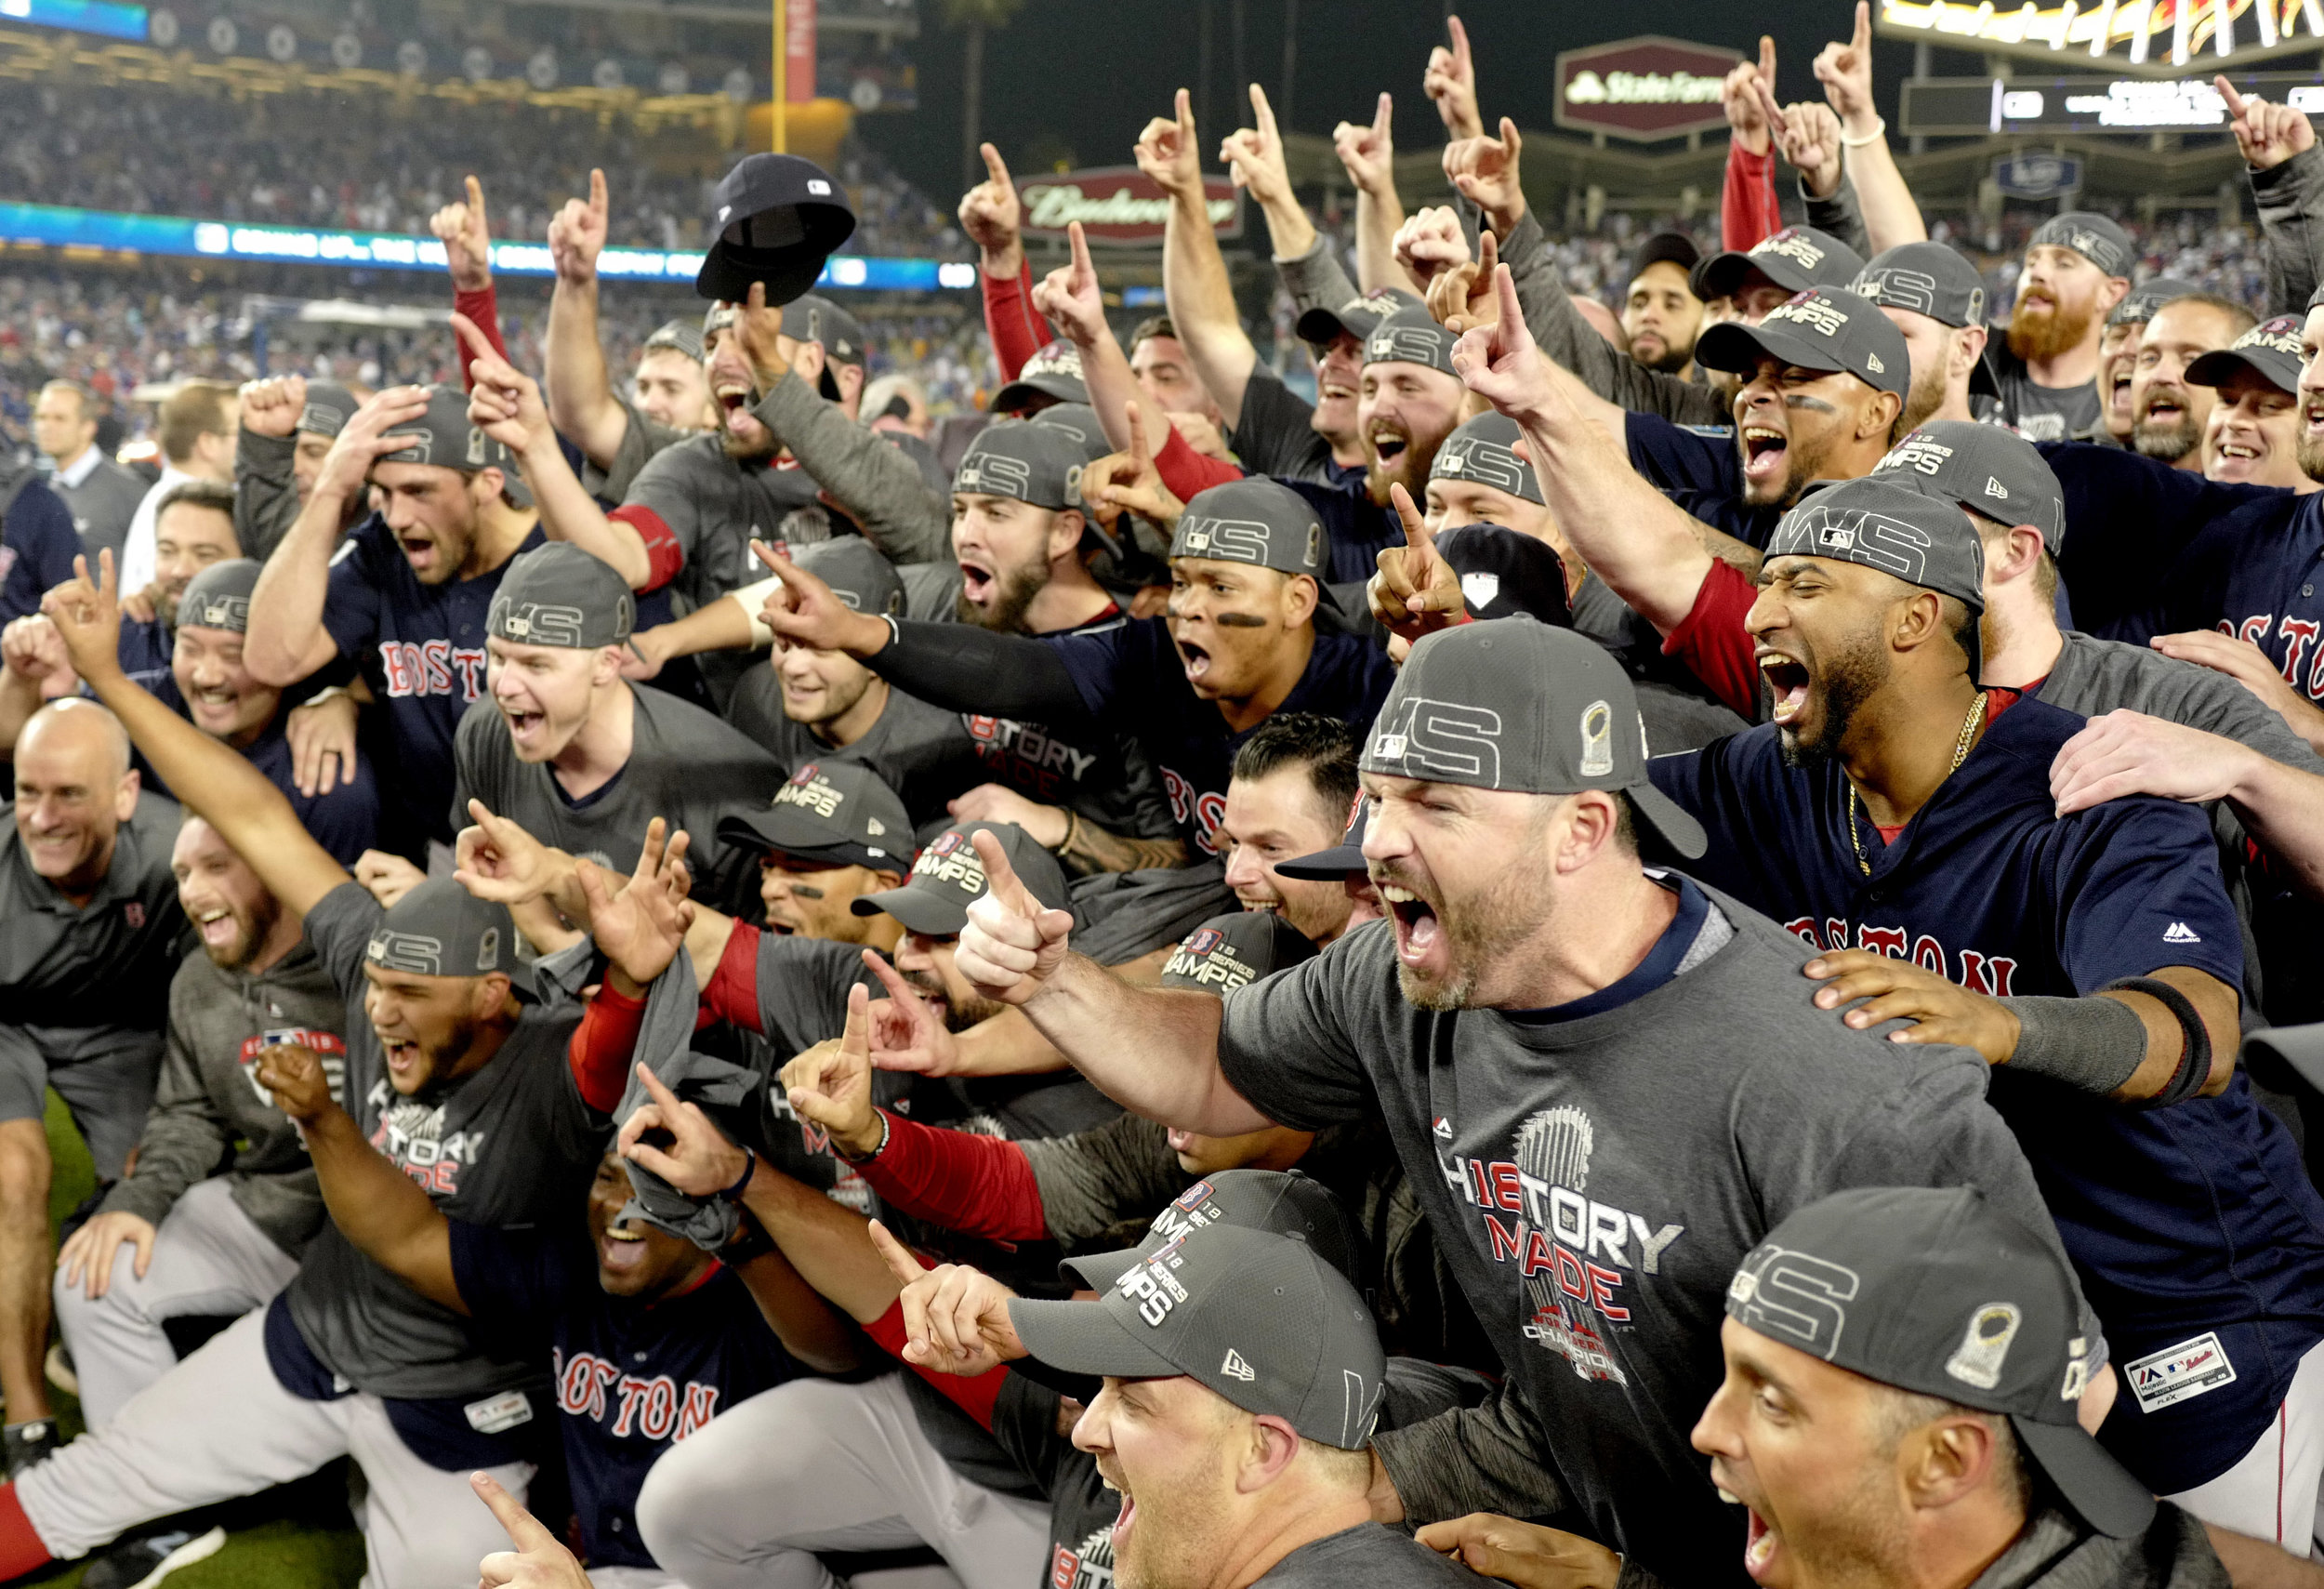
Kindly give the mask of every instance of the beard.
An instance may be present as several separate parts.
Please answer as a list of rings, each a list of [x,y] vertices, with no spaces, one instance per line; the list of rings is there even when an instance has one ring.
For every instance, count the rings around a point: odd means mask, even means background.
[[[2295,443],[2295,460],[2302,470],[2310,480],[2324,481],[2324,440],[2310,440],[2304,424]]]
[[[1942,363],[1933,361],[1928,368],[1915,373],[1909,386],[1899,430],[1908,433],[1920,426],[1943,406],[1947,396],[1947,370]]]
[[[2133,427],[2133,448],[2142,456],[2159,461],[2175,464],[2195,451],[2200,442],[2199,425],[2194,416],[2183,409],[2175,421],[2151,420],[2141,417]]]
[[[2037,308],[2020,304],[2014,311],[2005,338],[2012,352],[2024,363],[2049,361],[2082,344],[2097,317],[2094,303],[2071,306],[2058,304],[2050,308]]]
[[[1834,760],[1855,710],[1886,682],[1890,669],[1888,654],[1874,633],[1868,631],[1852,638],[1819,669],[1823,678],[1822,726],[1814,739],[1802,738],[1788,728],[1779,732],[1783,757],[1788,766],[1805,769],[1817,768]]]
[[[1434,458],[1447,436],[1426,437],[1409,436],[1405,448],[1392,467],[1383,466],[1370,447],[1367,448],[1366,491],[1368,498],[1376,507],[1391,507],[1390,486],[1402,483],[1417,502],[1422,499]]]
[[[1047,564],[1028,563],[1003,571],[997,576],[995,597],[989,608],[981,609],[970,602],[964,592],[956,602],[956,620],[995,632],[1013,634],[1026,632],[1024,619],[1031,603],[1050,582]]]
[[[924,971],[905,971],[898,967],[898,974],[918,992],[931,1000],[944,1000],[945,1009],[944,1026],[947,1031],[957,1035],[1003,1012],[1009,1007],[1001,1002],[969,994],[957,1000],[934,973]]]
[[[265,893],[251,907],[248,915],[230,911],[238,927],[238,936],[219,950],[212,950],[206,943],[203,947],[214,964],[224,970],[239,970],[247,965],[264,943],[270,938],[280,917],[280,904],[271,893]]]
[[[1674,375],[1681,373],[1692,358],[1694,345],[1691,341],[1683,347],[1667,343],[1663,344],[1663,351],[1652,359],[1641,358],[1633,350],[1632,358],[1645,369]]]
[[[1439,923],[1449,947],[1450,973],[1441,981],[1421,976],[1398,960],[1398,979],[1403,997],[1418,1008],[1447,1013],[1472,1006],[1481,974],[1494,960],[1539,931],[1548,920],[1552,907],[1536,876],[1527,868],[1512,867],[1479,896],[1456,907],[1448,900],[1439,914]],[[1548,823],[1559,805],[1557,797],[1546,797],[1519,850],[1525,854],[1538,853]]]

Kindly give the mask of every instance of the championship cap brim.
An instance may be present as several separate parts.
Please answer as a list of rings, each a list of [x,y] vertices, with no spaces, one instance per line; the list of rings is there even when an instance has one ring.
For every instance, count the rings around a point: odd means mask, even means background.
[[[1697,361],[1710,368],[1746,372],[1753,366],[1757,356],[1772,357],[1800,368],[1830,372],[1846,371],[1847,362],[1838,355],[1836,340],[1818,342],[1780,324],[1749,324],[1729,320],[1703,331],[1697,344]]]
[[[856,897],[849,906],[853,915],[867,916],[884,912],[904,925],[907,931],[931,937],[957,936],[966,926],[969,900],[955,902],[927,889],[915,889],[909,884]]]
[[[1030,1356],[1050,1366],[1069,1372],[1129,1379],[1179,1377],[1188,1371],[1147,1345],[1106,1308],[1085,1301],[1043,1301],[1017,1298],[1009,1303],[1009,1320]],[[1135,1262],[1144,1262],[1142,1255],[1131,1253]]]
[[[1651,782],[1630,786],[1622,791],[1658,835],[1680,855],[1688,859],[1698,859],[1708,852],[1708,833],[1697,819]]]
[[[2187,383],[2213,387],[2222,386],[2242,370],[2248,370],[2279,391],[2297,396],[2302,367],[2296,359],[2244,348],[2213,350],[2190,362],[2183,375]]]
[[[1303,881],[1336,881],[1355,874],[1367,873],[1368,869],[1360,843],[1343,844],[1276,864],[1274,868],[1280,875]]]
[[[1797,262],[1780,255],[1755,256],[1740,250],[1726,250],[1703,258],[1690,272],[1690,288],[1704,301],[1733,296],[1754,269],[1776,284],[1790,291],[1804,290],[1818,285],[1814,277]]]
[[[2124,1539],[2141,1535],[2153,1520],[2157,1503],[2153,1493],[2079,1424],[2047,1423],[2014,1413],[2009,1420],[2022,1445],[2075,1513],[2097,1531],[2110,1538]]]
[[[720,820],[716,831],[720,842],[740,849],[773,852],[798,860],[822,863],[833,867],[859,865],[900,872],[909,865],[909,854],[880,856],[871,854],[867,847],[841,835],[797,807],[773,807],[750,813],[730,813]]]

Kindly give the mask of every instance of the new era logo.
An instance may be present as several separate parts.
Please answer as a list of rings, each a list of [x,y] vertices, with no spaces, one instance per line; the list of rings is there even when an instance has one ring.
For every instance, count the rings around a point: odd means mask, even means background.
[[[1253,1382],[1256,1377],[1255,1371],[1236,1350],[1230,1348],[1221,1364],[1220,1371],[1221,1375],[1234,1378],[1246,1383]]]
[[[1433,1123],[1433,1133],[1439,1138],[1448,1140],[1454,1136],[1455,1132],[1448,1119],[1444,1117],[1437,1117]]]
[[[2201,937],[2183,921],[2173,921],[2163,934],[2163,942],[2176,944],[2193,944],[2201,942]]]
[[[1984,494],[1994,498],[2006,499],[2010,497],[2010,493],[1996,478],[1988,476],[1984,488]]]

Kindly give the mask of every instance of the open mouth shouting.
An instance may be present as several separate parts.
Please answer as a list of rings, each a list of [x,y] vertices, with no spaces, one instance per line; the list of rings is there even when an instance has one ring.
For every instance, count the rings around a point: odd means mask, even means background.
[[[546,728],[546,714],[505,700],[497,703],[510,734],[513,743],[521,749],[530,748],[540,741]]]
[[[239,925],[229,910],[221,906],[200,914],[196,920],[197,930],[205,947],[216,949],[231,946],[237,934]]]
[[[2124,359],[2118,361],[2108,378],[2108,410],[2115,414],[2127,416],[2130,412],[2133,381],[2131,361]]]
[[[399,537],[399,544],[409,563],[416,573],[426,573],[435,567],[439,554],[437,546],[431,537],[406,535]]]
[[[994,571],[981,560],[971,557],[961,557],[958,562],[964,597],[971,602],[981,607],[992,600],[997,589],[997,581]]]
[[[1110,1530],[1111,1542],[1118,1563],[1124,1541],[1133,1527],[1138,1504],[1127,1487],[1106,1472],[1104,1464],[1099,1466],[1101,1481],[1107,1490],[1121,1496],[1120,1511]]]
[[[392,1081],[412,1083],[424,1074],[426,1066],[426,1055],[421,1046],[409,1040],[390,1039],[383,1036],[380,1040],[386,1064]]]
[[[2304,397],[2300,409],[2302,435],[2311,448],[2324,448],[2324,393]]]
[[[1797,659],[1768,647],[1760,647],[1755,654],[1755,661],[1773,695],[1772,721],[1780,727],[1792,727],[1806,708],[1813,677],[1807,666]]]
[[[1375,421],[1367,433],[1367,438],[1379,465],[1384,470],[1393,470],[1401,457],[1409,449],[1410,436],[1400,427],[1390,421]]]
[[[238,692],[222,686],[197,687],[187,697],[191,714],[198,724],[205,727],[231,722],[238,709],[241,698]]]
[[[1743,472],[1747,482],[1763,484],[1783,481],[1788,461],[1788,435],[1780,429],[1759,423],[1746,423],[1737,432],[1742,453]]]
[[[713,384],[712,394],[722,412],[722,423],[729,433],[741,437],[754,421],[750,410],[752,391],[750,381],[731,377],[721,377]]]
[[[1449,970],[1449,943],[1435,905],[1418,889],[1381,878],[1377,882],[1379,895],[1393,925],[1399,960],[1404,967],[1424,974],[1441,976]]]
[[[1744,1559],[1745,1571],[1756,1582],[1767,1582],[1782,1546],[1781,1535],[1754,1507],[1723,1488],[1717,1491],[1721,1500],[1730,1504],[1744,1506],[1747,1513],[1747,1539]]]
[[[623,1225],[610,1224],[598,1242],[597,1258],[601,1270],[610,1273],[632,1272],[643,1264],[646,1254],[645,1239],[642,1231],[634,1231]]]
[[[1208,675],[1212,666],[1211,655],[1201,645],[1182,639],[1175,642],[1184,673],[1189,682],[1198,687]]]

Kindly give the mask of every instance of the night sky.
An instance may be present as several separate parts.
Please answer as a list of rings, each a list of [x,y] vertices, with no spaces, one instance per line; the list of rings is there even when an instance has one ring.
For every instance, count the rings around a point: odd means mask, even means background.
[[[1172,6],[1030,0],[1006,29],[988,35],[984,128],[1017,170],[1045,169],[1060,156],[1084,166],[1124,164],[1147,116],[1167,112],[1176,86],[1196,86],[1202,0]],[[1772,31],[1780,52],[1779,90],[1786,99],[1821,96],[1809,66],[1823,42],[1847,35],[1853,7],[1779,0],[1742,8],[1726,0],[1661,0],[1650,7],[1530,0],[1472,0],[1458,7],[1477,52],[1482,106],[1489,123],[1507,113],[1527,129],[1553,127],[1551,66],[1558,50],[1649,32],[1754,52],[1760,30]],[[1398,148],[1441,144],[1442,130],[1419,85],[1430,47],[1443,38],[1441,7],[1410,0],[1301,0],[1293,127],[1326,134],[1341,118],[1367,117],[1380,89],[1395,93]],[[918,112],[860,118],[858,129],[939,204],[957,196],[961,138],[961,34],[943,25],[941,0],[920,0],[922,33],[913,49],[920,87]],[[1236,0],[1208,0],[1213,20],[1211,116],[1197,92],[1196,113],[1208,152],[1248,114],[1248,102],[1233,85],[1232,20]],[[1285,0],[1243,0],[1246,72],[1274,96],[1281,78]],[[1894,83],[1910,70],[1911,46],[1882,42],[1875,59],[1882,102],[1893,109]],[[1974,58],[1938,56],[1938,73],[1977,72]]]

